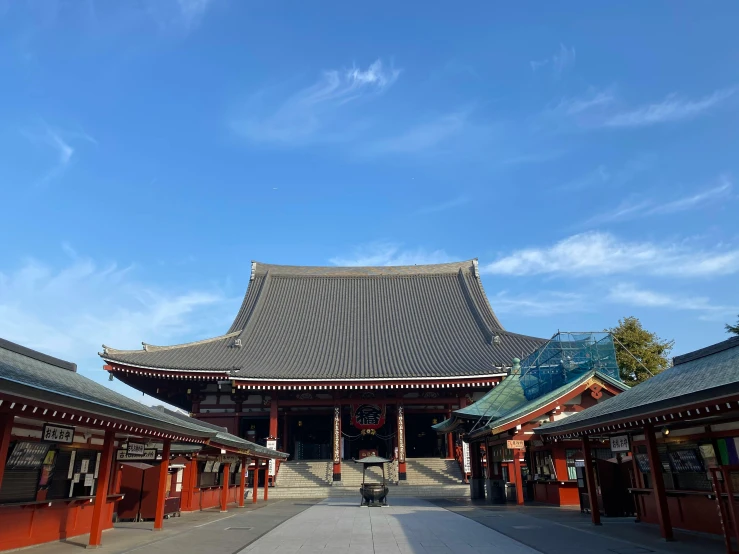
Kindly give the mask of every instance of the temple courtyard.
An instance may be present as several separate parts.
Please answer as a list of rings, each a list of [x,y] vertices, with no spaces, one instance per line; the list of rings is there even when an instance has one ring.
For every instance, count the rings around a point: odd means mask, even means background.
[[[181,554],[204,552],[209,554],[268,553],[384,553],[424,554],[433,553],[569,554],[573,552],[615,554],[724,552],[720,537],[676,531],[676,542],[661,541],[653,525],[634,523],[633,518],[604,518],[602,527],[592,526],[589,517],[575,510],[543,506],[482,506],[466,499],[437,500],[391,497],[390,506],[385,508],[360,508],[352,498],[335,498],[323,500],[274,500],[223,513],[213,510],[191,513],[169,520],[163,531],[153,532],[151,522],[116,524],[115,528],[104,533],[104,552],[112,554],[156,552],[160,554]],[[85,535],[26,549],[34,554],[76,554],[88,543]]]

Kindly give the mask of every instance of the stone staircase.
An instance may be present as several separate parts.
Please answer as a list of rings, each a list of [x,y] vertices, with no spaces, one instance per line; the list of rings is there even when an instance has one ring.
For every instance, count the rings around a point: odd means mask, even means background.
[[[270,498],[316,498],[339,497],[359,497],[358,490],[362,481],[362,466],[349,461],[342,462],[342,480],[336,483],[332,479],[332,463],[328,461],[288,461],[281,464],[277,480],[277,486],[270,489],[269,494]],[[470,496],[469,485],[463,484],[462,474],[456,461],[432,458],[407,460],[406,469],[407,481],[398,481],[397,462],[386,467],[386,476],[391,496],[432,497],[458,498]],[[366,478],[368,482],[380,482],[382,474],[380,468],[369,468]]]

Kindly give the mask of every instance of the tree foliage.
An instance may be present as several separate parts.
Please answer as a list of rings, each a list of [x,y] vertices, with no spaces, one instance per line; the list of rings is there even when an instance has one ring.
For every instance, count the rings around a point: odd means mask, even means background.
[[[671,362],[668,356],[674,344],[674,340],[662,340],[655,334],[644,329],[638,318],[631,316],[619,320],[619,325],[609,330],[615,338],[615,345],[617,361],[622,379],[628,384],[632,385],[640,383],[651,377],[650,373],[655,375],[670,367]]]
[[[729,324],[726,324],[726,329],[727,333],[739,335],[739,317],[738,315],[737,323],[733,326]]]

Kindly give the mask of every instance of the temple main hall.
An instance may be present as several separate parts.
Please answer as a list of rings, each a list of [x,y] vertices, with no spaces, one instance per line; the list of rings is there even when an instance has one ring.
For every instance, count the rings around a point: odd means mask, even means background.
[[[447,418],[453,410],[467,406],[499,383],[507,374],[514,358],[523,358],[547,341],[505,330],[487,300],[476,260],[440,264],[381,267],[316,267],[276,265],[252,262],[246,295],[227,333],[183,345],[157,346],[146,343],[138,350],[122,350],[105,346],[101,356],[112,376],[151,396],[188,411],[201,420],[227,428],[234,435],[290,453],[290,460],[333,460],[333,480],[341,481],[342,461],[373,454],[398,460],[398,480],[405,479],[406,458],[458,458],[461,442],[454,432],[439,437],[431,427]]]

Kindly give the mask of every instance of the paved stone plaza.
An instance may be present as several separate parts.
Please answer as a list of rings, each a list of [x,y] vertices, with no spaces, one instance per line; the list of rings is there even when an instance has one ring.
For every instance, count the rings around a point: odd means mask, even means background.
[[[268,533],[245,549],[244,553],[267,554],[314,553],[391,554],[395,553],[412,554],[423,554],[427,553],[444,554],[488,553],[493,554],[535,554],[539,552],[500,533],[424,500],[407,498],[394,498],[390,507],[376,508],[358,507],[358,502],[347,499],[328,499],[302,512],[284,524]]]
[[[576,510],[544,506],[486,506],[464,499],[431,501],[414,498],[391,497],[391,506],[386,508],[360,508],[357,499],[335,498],[323,500],[272,500],[238,509],[230,506],[227,515],[214,510],[191,513],[167,520],[161,533],[152,531],[152,522],[121,523],[103,534],[103,550],[108,554],[126,554],[155,552],[159,554],[297,554],[323,553],[382,554],[472,553],[541,554],[644,554],[651,553],[688,554],[699,552],[705,554],[724,553],[721,537],[676,532],[677,542],[666,543],[659,538],[658,529],[653,525],[635,524],[632,518],[604,518],[604,526],[593,527],[588,516]],[[87,542],[85,535],[59,542],[49,543],[28,549],[32,554],[78,554]]]

